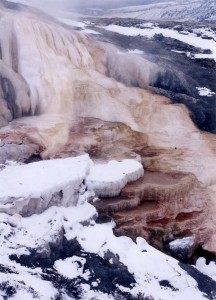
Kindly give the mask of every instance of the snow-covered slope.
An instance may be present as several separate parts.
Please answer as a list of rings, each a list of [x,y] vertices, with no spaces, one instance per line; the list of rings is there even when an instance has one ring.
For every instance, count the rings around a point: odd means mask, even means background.
[[[24,166],[7,166],[0,174],[1,184],[4,180],[7,185],[8,175],[7,170],[12,175],[12,168],[15,175],[20,169],[20,176],[13,179],[12,190],[5,186],[9,199],[15,193],[16,189],[25,196],[27,188],[32,189],[33,193],[36,188],[38,193],[46,187],[46,193],[54,196],[55,192],[50,184],[57,186],[64,191],[66,183],[68,190],[78,191],[78,187],[73,184],[78,181],[83,186],[79,188],[79,203],[72,207],[59,207],[53,206],[47,209],[41,214],[23,218],[18,212],[12,216],[0,212],[0,299],[37,299],[51,300],[56,299],[68,300],[73,299],[81,299],[85,300],[96,299],[131,299],[131,293],[135,298],[138,293],[144,293],[146,297],[151,295],[155,300],[188,299],[205,300],[205,293],[210,299],[214,299],[216,284],[211,278],[204,275],[193,267],[182,265],[176,260],[163,254],[150,246],[142,238],[138,238],[135,243],[130,238],[114,236],[112,228],[116,225],[111,221],[103,223],[97,218],[97,213],[94,207],[87,202],[89,198],[89,192],[81,182],[80,171],[85,178],[87,174],[86,168],[92,165],[87,155],[76,158],[38,162]],[[121,166],[128,178],[134,179],[134,169],[139,168],[139,163],[124,161]],[[44,186],[39,188],[36,181],[28,181],[28,188],[21,171],[25,168],[29,170],[24,174],[34,174]],[[106,177],[114,175],[108,173],[105,165],[100,165],[101,173],[106,172]],[[211,274],[214,274],[215,265],[211,264]],[[15,181],[24,186],[19,188],[14,185]],[[201,267],[208,272],[208,268],[202,263]],[[209,287],[202,287],[201,281]],[[43,176],[41,172],[43,168],[45,172]],[[58,178],[58,184],[54,182]],[[37,203],[35,198],[35,207]]]
[[[146,5],[134,6],[130,6],[117,9],[110,10],[106,15],[112,17],[131,18],[135,18],[147,20],[160,20],[191,21],[216,21],[216,4],[214,0],[200,0],[188,1],[184,0],[178,1],[179,0],[173,1],[165,1],[161,3],[155,3]]]
[[[183,0],[174,0],[154,1],[150,4],[139,5],[133,6],[122,6],[126,4],[124,1],[121,8],[113,9],[88,8],[84,9],[84,5],[81,5],[82,9],[75,10],[80,6],[74,6],[70,4],[68,0],[62,1],[55,1],[45,0],[42,4],[41,0],[11,0],[10,2],[19,3],[38,8],[53,15],[58,16],[70,16],[77,17],[82,15],[86,15],[111,17],[130,18],[134,18],[148,20],[162,20],[189,21],[210,21],[208,22],[216,21],[216,4],[214,0],[195,0],[191,1]],[[99,2],[99,6],[101,5]]]

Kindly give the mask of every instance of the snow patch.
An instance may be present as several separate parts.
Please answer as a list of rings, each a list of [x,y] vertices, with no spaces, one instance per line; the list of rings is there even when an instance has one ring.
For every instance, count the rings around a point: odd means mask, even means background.
[[[77,21],[70,19],[62,18],[58,18],[59,20],[60,21],[65,24],[68,25],[79,28],[84,29],[85,29],[86,25],[85,23],[78,21]]]
[[[60,274],[67,278],[72,279],[73,279],[79,276],[83,276],[84,270],[84,264],[86,263],[86,259],[80,257],[74,256],[64,260],[60,260],[56,261],[54,266],[55,268],[58,272]],[[86,274],[85,279],[88,279],[89,275],[90,274]]]
[[[212,96],[216,94],[209,89],[205,87],[196,87],[196,89],[197,89],[200,96],[212,97]]]
[[[212,279],[216,281],[216,263],[212,261],[207,265],[206,262],[205,258],[201,257],[197,260],[196,265],[197,269],[201,272],[212,278]]]
[[[94,30],[90,29],[85,29],[81,31],[88,34],[91,34],[100,35],[100,33]]]
[[[91,25],[91,23],[87,21],[85,22],[76,21],[71,19],[62,18],[58,18],[58,20],[67,25],[72,26],[78,28],[82,30],[82,32],[89,34],[94,34],[99,35],[100,33],[94,30],[86,28],[87,26]]]
[[[195,237],[193,236],[191,237],[186,237],[181,239],[177,239],[169,243],[169,246],[171,250],[185,249],[188,248],[193,247],[195,241]]]

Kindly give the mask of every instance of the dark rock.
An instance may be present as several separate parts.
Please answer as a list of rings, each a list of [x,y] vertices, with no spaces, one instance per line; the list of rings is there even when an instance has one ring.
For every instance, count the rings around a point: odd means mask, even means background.
[[[197,270],[195,267],[188,265],[180,263],[179,262],[179,266],[184,270],[197,282],[198,288],[199,290],[205,294],[207,299],[214,300],[216,299],[216,282],[212,279],[206,275]]]
[[[164,287],[169,288],[173,291],[178,291],[178,289],[172,286],[170,282],[167,280],[162,280],[160,281],[159,282],[160,286]]]
[[[33,155],[25,160],[24,161],[25,164],[28,164],[33,162],[37,162],[42,160],[41,156],[37,154],[33,154]]]
[[[171,255],[180,261],[185,263],[189,262],[189,261],[193,255],[196,247],[196,242],[194,237],[186,237],[184,238],[175,240],[169,243],[169,250]],[[176,243],[177,241],[177,245]]]
[[[194,262],[194,264],[199,257],[204,257],[206,259],[206,263],[207,265],[212,261],[216,261],[216,258],[215,254],[212,253],[204,249],[203,250],[203,245],[197,245],[199,246],[195,249],[193,258]]]
[[[9,281],[5,281],[1,283],[0,284],[0,291],[3,291],[5,294],[6,299],[10,298],[8,297],[13,297],[16,293],[16,288],[9,283]]]
[[[79,289],[79,284],[84,283],[92,285],[93,282],[98,282],[98,286],[91,286],[92,289],[109,294],[115,292],[118,285],[130,288],[136,283],[133,276],[124,265],[120,262],[118,257],[111,252],[107,252],[103,258],[95,254],[84,252],[76,239],[68,241],[65,237],[61,243],[49,245],[51,251],[39,252],[39,254],[35,248],[30,250],[31,255],[23,255],[19,257],[16,255],[11,255],[10,259],[15,261],[20,264],[31,268],[41,267],[44,273],[43,275],[43,279],[50,281],[56,286],[63,286],[68,296],[71,296],[74,289],[74,283]],[[54,268],[55,261],[59,259],[64,259],[75,256],[85,258],[86,261],[83,272],[90,272],[89,280],[79,277],[75,280],[70,280],[58,275]]]
[[[14,88],[11,82],[8,78],[5,78],[0,76],[1,87],[3,94],[4,99],[5,99],[12,114],[13,118],[17,116],[18,106],[17,108],[16,101],[16,96]]]
[[[146,59],[157,64],[159,68],[159,72],[155,81],[152,85],[155,89],[156,93],[169,97],[175,103],[181,103],[187,106],[190,111],[194,121],[200,129],[214,133],[216,132],[216,125],[215,121],[216,117],[215,105],[216,101],[216,97],[214,94],[211,98],[199,96],[196,87],[205,87],[216,93],[215,61],[212,59],[205,59],[191,58],[187,57],[187,52],[191,52],[191,56],[198,53],[210,53],[209,49],[205,50],[199,49],[175,39],[167,38],[160,34],[154,36],[154,39],[148,39],[138,36],[134,37],[130,36],[126,36],[116,33],[103,30],[100,39],[104,41],[113,43],[122,49],[138,49],[143,51]],[[99,25],[105,25],[114,24],[124,26],[144,26],[143,21],[137,20],[123,20],[115,19],[103,20],[93,19]],[[177,26],[178,31],[192,31],[193,28],[199,28],[201,24],[193,24],[189,23],[181,24],[173,22],[159,22],[159,27],[172,29],[173,27]],[[176,50],[184,52],[182,53],[176,53],[170,50]],[[136,81],[136,85],[140,85]],[[213,25],[211,30],[214,30]]]
[[[111,216],[106,215],[102,214],[99,214],[97,220],[96,218],[96,223],[99,224],[108,223],[113,220]]]

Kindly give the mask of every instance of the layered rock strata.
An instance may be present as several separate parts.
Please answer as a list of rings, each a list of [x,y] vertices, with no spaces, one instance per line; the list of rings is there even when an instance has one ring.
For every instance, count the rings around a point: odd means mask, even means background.
[[[213,231],[211,220],[207,220],[209,213],[209,205],[211,202],[210,196],[206,190],[201,188],[196,178],[193,174],[176,173],[169,173],[149,172],[148,170],[142,178],[133,183],[128,183],[126,187],[122,189],[119,197],[113,198],[104,198],[98,201],[94,204],[100,214],[111,215],[115,221],[117,226],[114,230],[117,235],[126,235],[135,238],[138,236],[144,237],[149,243],[162,250],[166,250],[166,244],[175,239],[182,237],[195,236],[195,242],[196,246],[207,242],[212,235]]]

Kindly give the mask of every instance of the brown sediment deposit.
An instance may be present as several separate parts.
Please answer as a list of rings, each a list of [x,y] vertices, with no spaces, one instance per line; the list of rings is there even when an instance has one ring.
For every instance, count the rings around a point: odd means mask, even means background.
[[[115,233],[119,235],[127,235],[134,239],[138,236],[142,236],[152,245],[164,251],[164,245],[174,239],[186,237],[191,235],[195,236],[196,246],[207,243],[212,237],[214,225],[211,223],[210,214],[211,197],[207,189],[202,188],[196,178],[193,174],[152,172],[146,171],[143,177],[135,182],[127,184],[126,188],[123,188],[119,197],[110,199],[102,199],[95,202],[95,206],[100,214],[107,214],[113,217],[116,224]]]

